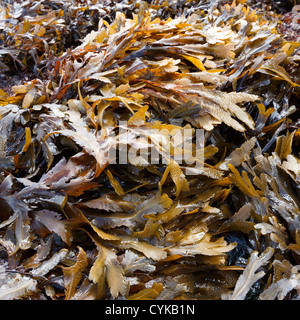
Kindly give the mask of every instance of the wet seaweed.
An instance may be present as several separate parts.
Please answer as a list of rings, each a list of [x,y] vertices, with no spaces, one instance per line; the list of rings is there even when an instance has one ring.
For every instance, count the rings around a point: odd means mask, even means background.
[[[300,182],[300,143],[299,102],[300,88],[298,4],[264,1],[191,0],[187,1],[109,1],[29,1],[3,1],[0,10],[0,299],[72,300],[99,299],[143,300],[148,299],[298,300],[300,284],[299,190]],[[202,133],[201,152],[197,154],[197,131]],[[183,135],[186,148],[178,141]],[[188,156],[179,162],[182,151]],[[184,137],[183,132],[191,132],[191,137]]]

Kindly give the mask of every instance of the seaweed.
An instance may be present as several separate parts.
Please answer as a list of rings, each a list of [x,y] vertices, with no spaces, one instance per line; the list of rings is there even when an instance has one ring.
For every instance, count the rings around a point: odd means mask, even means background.
[[[0,7],[0,299],[73,300],[95,299],[158,300],[183,299],[206,300],[298,300],[300,284],[299,190],[300,186],[300,147],[299,104],[300,86],[298,5],[293,3],[258,1],[189,0],[185,1],[92,0],[86,1],[4,1]]]

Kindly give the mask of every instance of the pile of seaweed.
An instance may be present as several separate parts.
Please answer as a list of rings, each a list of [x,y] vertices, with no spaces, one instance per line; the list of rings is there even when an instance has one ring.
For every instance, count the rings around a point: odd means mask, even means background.
[[[132,0],[114,1],[29,0],[25,1],[2,1],[0,8],[0,238],[0,299],[130,299],[164,299],[297,300],[300,296],[300,123],[299,119],[300,77],[299,6],[283,7],[280,1],[253,1],[189,0],[183,1],[161,0],[146,1]],[[177,161],[183,150],[177,139],[185,129],[193,133],[187,145],[196,150],[195,132],[203,132],[202,153],[189,153],[188,161]],[[148,156],[155,151],[155,161],[146,161],[145,157],[137,157],[139,161],[113,161],[112,155],[134,151],[136,155]],[[165,142],[171,141],[167,151]]]

